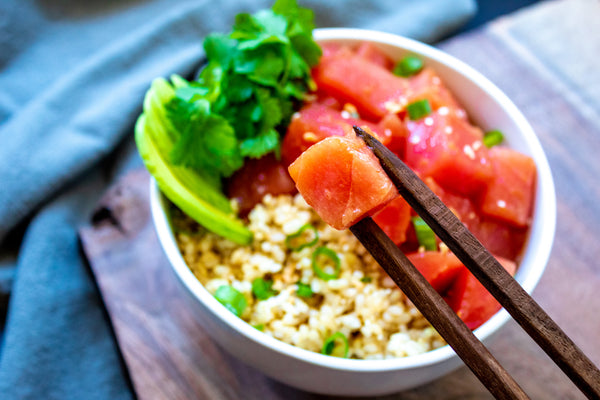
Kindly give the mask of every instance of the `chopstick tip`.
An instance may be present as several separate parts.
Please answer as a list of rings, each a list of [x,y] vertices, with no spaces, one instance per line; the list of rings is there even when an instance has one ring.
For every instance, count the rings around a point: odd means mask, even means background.
[[[353,129],[355,133],[356,133],[357,137],[361,138],[371,150],[375,151],[375,147],[380,144],[374,133],[369,130],[368,128],[364,129],[354,124]]]
[[[365,131],[358,126],[357,125],[353,125],[353,129],[357,136],[364,138],[364,136],[366,133]]]

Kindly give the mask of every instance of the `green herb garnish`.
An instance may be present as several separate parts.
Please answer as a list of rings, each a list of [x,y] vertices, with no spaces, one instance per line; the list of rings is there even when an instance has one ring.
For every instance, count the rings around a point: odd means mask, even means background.
[[[503,142],[504,138],[504,136],[502,132],[498,130],[492,130],[485,133],[483,138],[483,142],[486,147],[490,148]]]
[[[432,110],[428,99],[424,99],[413,102],[407,105],[406,108],[408,115],[411,120],[417,120],[427,116],[431,114]]]
[[[321,352],[322,354],[335,356],[344,358],[348,358],[349,348],[349,343],[347,338],[344,334],[340,332],[336,332],[325,340]]]
[[[372,282],[372,277],[368,276],[365,276],[360,279],[360,281],[363,283],[368,283]]]
[[[254,328],[262,332],[264,331],[265,327],[265,325],[261,323],[262,324],[257,324],[253,325]]]
[[[259,300],[264,300],[269,298],[277,294],[278,292],[272,289],[273,284],[273,280],[265,280],[262,278],[257,278],[252,281],[252,292],[255,298]]]
[[[257,158],[271,152],[279,154],[282,135],[295,109],[299,107],[309,91],[317,89],[310,75],[310,68],[317,64],[321,55],[321,50],[311,37],[314,27],[312,11],[298,6],[296,0],[277,0],[271,9],[263,10],[253,14],[238,14],[230,34],[210,34],[204,41],[204,48],[208,62],[196,80],[191,82],[174,75],[170,83],[161,78],[156,80],[146,95],[143,112],[136,125],[136,144],[147,168],[156,180],[162,192],[177,206],[207,229],[241,244],[250,243],[252,234],[235,215],[222,191],[221,181],[243,166],[246,157]]]
[[[336,279],[340,276],[341,262],[339,257],[336,252],[327,247],[321,246],[314,251],[312,258],[312,268],[315,274],[321,279],[326,280]]]
[[[437,244],[435,234],[433,231],[425,222],[421,217],[413,217],[412,221],[415,231],[419,245],[425,248],[425,250],[429,250],[433,251],[437,249]]]
[[[395,66],[393,70],[393,73],[398,76],[405,77],[409,77],[414,75],[421,71],[423,67],[423,61],[419,57],[412,55],[407,55],[400,60]]]
[[[222,285],[215,291],[214,297],[229,310],[233,313],[238,317],[242,315],[247,305],[247,302],[244,295],[231,286],[227,285]]]
[[[226,177],[243,165],[243,157],[257,158],[267,153],[280,150],[280,132],[285,128],[294,110],[294,102],[302,102],[307,92],[316,88],[309,71],[317,63],[322,52],[311,36],[314,28],[312,11],[299,7],[295,0],[277,0],[271,10],[262,10],[252,15],[246,13],[237,15],[232,31],[228,34],[211,34],[203,41],[208,63],[194,84],[195,92],[187,92],[173,100],[171,120],[177,116],[182,124],[177,130],[183,133],[177,142],[176,149],[182,150],[172,152],[172,160],[175,164],[204,169],[210,168]]]
[[[288,248],[294,251],[299,251],[307,247],[311,247],[317,243],[319,237],[317,229],[311,224],[309,223],[304,225],[296,232],[292,234],[287,236],[285,242]]]
[[[297,288],[298,286],[296,293],[299,297],[308,298],[312,297],[315,294],[312,290],[310,285],[301,282],[297,282]]]

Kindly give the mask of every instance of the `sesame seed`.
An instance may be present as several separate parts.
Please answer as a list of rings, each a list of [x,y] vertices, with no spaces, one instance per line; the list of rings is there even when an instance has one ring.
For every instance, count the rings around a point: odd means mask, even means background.
[[[302,137],[303,139],[304,140],[308,142],[315,142],[315,144],[318,140],[318,138],[316,134],[312,132],[308,131],[309,132],[305,132]]]
[[[467,156],[468,157],[473,160],[475,159],[475,153],[470,145],[466,145],[463,147],[463,151]]]
[[[356,106],[350,103],[345,103],[343,107],[343,110],[348,112],[350,114],[358,114],[358,110],[357,110]]]
[[[384,107],[389,113],[393,113],[394,114],[399,112],[403,109],[406,102],[406,99],[400,99],[395,101],[393,100],[388,101],[384,103]]]

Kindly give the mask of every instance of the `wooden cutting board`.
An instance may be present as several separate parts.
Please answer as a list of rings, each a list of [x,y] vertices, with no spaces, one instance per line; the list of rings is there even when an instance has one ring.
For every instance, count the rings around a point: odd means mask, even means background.
[[[491,25],[484,30],[458,37],[439,46],[471,64],[504,90],[524,113],[535,129],[549,158],[557,187],[558,221],[556,240],[547,270],[534,294],[535,298],[596,364],[600,364],[598,337],[600,330],[600,298],[597,294],[600,283],[600,251],[597,244],[600,231],[599,178],[600,164],[595,153],[600,149],[599,100],[585,82],[598,89],[600,77],[597,73],[582,81],[558,61],[552,65],[552,53],[558,47],[590,46],[589,40],[595,41],[592,47],[600,50],[600,35],[597,28],[586,27],[587,41],[583,44],[577,31],[593,13],[589,8],[595,6],[582,1],[551,2]],[[274,381],[240,362],[215,345],[196,318],[188,309],[156,237],[149,212],[149,176],[143,169],[122,177],[102,198],[90,225],[81,229],[80,237],[103,298],[136,393],[142,399],[312,399],[320,396],[300,391]],[[489,347],[492,352],[533,399],[570,399],[583,398],[576,388],[535,344],[514,322],[510,321]],[[386,399],[485,399],[491,396],[467,368],[462,368],[428,385],[399,394],[380,397]],[[595,65],[591,56],[578,60],[580,66]],[[550,30],[545,28],[548,22],[556,22]]]

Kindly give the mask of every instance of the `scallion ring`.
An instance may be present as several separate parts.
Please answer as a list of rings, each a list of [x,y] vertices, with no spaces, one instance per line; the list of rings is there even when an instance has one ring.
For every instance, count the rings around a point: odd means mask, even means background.
[[[301,282],[297,282],[297,288],[298,286],[296,293],[299,297],[305,298],[309,298],[313,296],[314,294],[310,285]]]
[[[486,132],[483,138],[483,142],[486,147],[490,148],[503,142],[504,138],[504,136],[502,132],[498,130],[492,130],[487,132]]]
[[[326,339],[323,345],[321,352],[322,354],[340,357],[347,358],[349,353],[349,343],[347,337],[342,333],[338,331]]]
[[[316,248],[312,256],[312,268],[315,274],[321,279],[326,280],[336,279],[340,276],[341,266],[341,262],[339,257],[336,252],[325,246]],[[334,264],[332,265],[328,265],[323,263],[323,259],[330,262],[327,264]],[[326,269],[330,269],[333,268],[333,273],[326,272]]]
[[[412,55],[407,55],[400,60],[393,69],[393,73],[398,76],[405,77],[409,77],[415,75],[423,69],[423,61],[419,57]]]
[[[298,231],[292,234],[287,236],[285,243],[288,248],[294,251],[299,251],[307,247],[310,247],[316,244],[319,238],[318,232],[316,228],[312,224],[308,223],[301,227]],[[295,243],[299,241],[307,234],[304,232],[308,230],[312,232],[312,239],[299,244]]]
[[[271,280],[265,280],[262,278],[257,278],[252,281],[252,292],[255,298],[259,300],[264,300],[277,294],[278,292],[272,289],[273,281]]]
[[[437,250],[437,243],[435,234],[433,231],[425,222],[421,217],[413,217],[412,221],[419,244],[421,246],[425,248],[425,250],[429,250],[433,251]]]
[[[406,106],[406,108],[408,115],[411,120],[418,120],[431,114],[432,110],[431,106],[428,99],[421,99],[423,100],[418,100],[411,103]]]
[[[241,316],[243,313],[247,305],[247,302],[244,295],[231,286],[227,285],[222,285],[215,291],[214,297],[229,310],[237,316]]]

